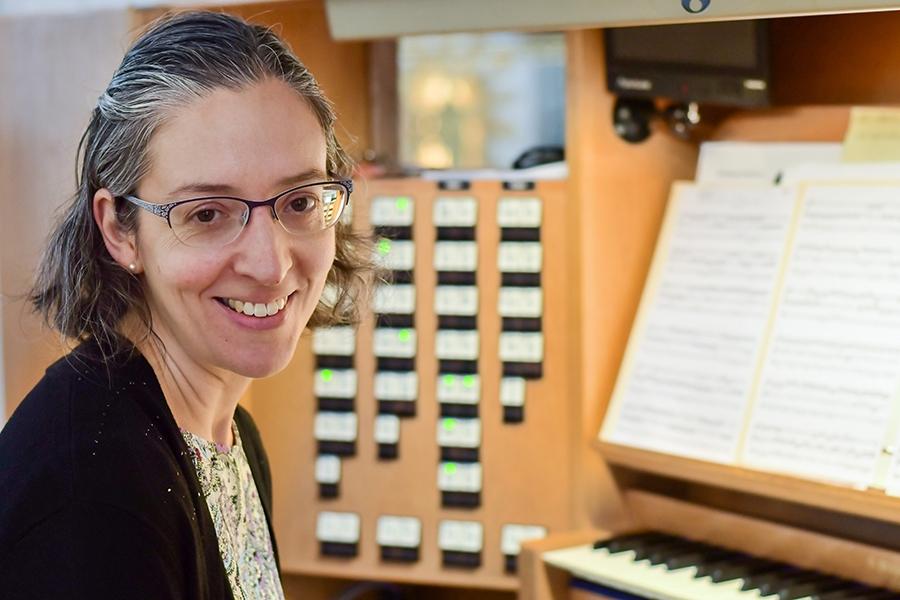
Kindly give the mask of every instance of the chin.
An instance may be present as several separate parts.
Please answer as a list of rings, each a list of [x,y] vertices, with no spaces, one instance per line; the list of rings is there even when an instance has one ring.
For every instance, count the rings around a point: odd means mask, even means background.
[[[290,352],[286,351],[271,351],[251,356],[232,356],[222,361],[223,366],[228,370],[242,376],[255,379],[268,377],[277,374],[286,368],[293,358],[293,347]]]

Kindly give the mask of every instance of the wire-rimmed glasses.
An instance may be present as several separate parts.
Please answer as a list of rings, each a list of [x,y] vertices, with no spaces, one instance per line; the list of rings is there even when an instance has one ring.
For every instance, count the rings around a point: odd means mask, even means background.
[[[237,239],[248,221],[252,210],[260,206],[269,206],[274,218],[289,233],[302,236],[320,232],[336,224],[348,203],[354,185],[351,179],[309,183],[292,188],[266,200],[256,201],[226,196],[212,196],[193,198],[165,204],[151,203],[132,195],[124,195],[123,199],[166,220],[176,238],[188,246],[206,248],[224,246]]]

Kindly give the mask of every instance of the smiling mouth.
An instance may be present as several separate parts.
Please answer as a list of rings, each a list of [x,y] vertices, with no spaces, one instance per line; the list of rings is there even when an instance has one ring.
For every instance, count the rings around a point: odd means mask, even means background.
[[[283,310],[292,294],[285,297],[278,298],[268,303],[256,303],[230,298],[215,298],[223,305],[238,313],[248,316],[259,318],[264,318],[273,316]]]

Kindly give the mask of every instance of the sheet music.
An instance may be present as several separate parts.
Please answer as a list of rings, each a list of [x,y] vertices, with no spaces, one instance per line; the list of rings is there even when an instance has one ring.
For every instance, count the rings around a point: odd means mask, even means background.
[[[900,382],[900,186],[811,186],[807,189],[787,267],[743,457],[746,465],[864,487],[872,483]]]
[[[769,187],[706,186],[682,186],[676,189],[634,331],[602,436],[607,441],[717,462],[734,462],[756,368],[793,211],[795,190]]]

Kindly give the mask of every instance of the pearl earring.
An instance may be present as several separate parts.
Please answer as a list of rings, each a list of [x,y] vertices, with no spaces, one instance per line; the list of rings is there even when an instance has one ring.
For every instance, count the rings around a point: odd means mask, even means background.
[[[137,268],[135,264],[134,263],[130,263],[128,266],[129,270],[133,273],[135,273]]]

